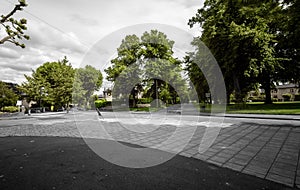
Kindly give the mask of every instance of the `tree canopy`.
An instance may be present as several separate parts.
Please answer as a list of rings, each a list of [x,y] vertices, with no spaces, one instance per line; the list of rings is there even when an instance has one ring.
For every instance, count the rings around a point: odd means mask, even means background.
[[[175,41],[169,40],[165,34],[156,30],[152,30],[149,32],[145,31],[140,38],[135,35],[128,35],[122,40],[121,44],[117,50],[118,52],[117,57],[111,60],[112,65],[104,71],[107,73],[107,79],[114,82],[114,91],[123,94],[130,88],[130,95],[133,100],[133,106],[135,106],[137,95],[140,91],[146,97],[154,99],[161,99],[167,102],[171,102],[175,103],[174,101],[178,95],[173,87],[179,88],[176,90],[183,92],[185,87],[185,83],[182,79],[181,74],[182,70],[180,66],[180,61],[174,57],[172,49]]]
[[[15,106],[18,99],[18,95],[4,83],[5,82],[0,81],[0,108],[2,108],[6,106]]]
[[[9,42],[18,46],[25,48],[25,44],[21,43],[22,42],[18,41],[24,39],[29,40],[30,37],[23,32],[28,29],[26,28],[27,20],[24,18],[18,20],[12,17],[18,11],[22,11],[24,7],[28,6],[27,5],[25,0],[19,0],[18,2],[13,9],[8,13],[4,15],[1,15],[0,22],[0,30],[5,30],[6,34],[5,36],[0,37],[0,44],[4,44],[5,42]]]
[[[299,24],[300,20],[300,16],[299,12],[300,8],[300,1],[294,0],[285,0],[283,5],[284,7],[282,11],[282,15],[281,19],[280,28],[281,29],[279,34],[278,45],[276,48],[276,52],[282,57],[286,58],[283,63],[282,68],[278,72],[277,76],[279,80],[284,82],[289,81],[296,84],[300,85],[300,41],[299,43],[300,35],[300,26]]]
[[[80,68],[76,69],[75,77],[74,81],[73,90],[73,101],[78,104],[87,106],[89,100],[95,91],[99,90],[101,86],[103,81],[103,77],[101,71],[87,64],[84,68]]]
[[[32,100],[38,101],[43,100],[43,104],[54,105],[57,107],[68,106],[72,99],[72,93],[74,77],[74,70],[69,62],[66,57],[64,59],[56,62],[47,62],[42,65],[35,70],[37,71],[33,71],[32,76],[25,75],[27,82],[22,83],[21,90],[27,94]]]
[[[20,90],[24,92],[29,98],[29,100],[34,100],[43,104],[40,106],[48,106],[53,105],[57,108],[64,107],[68,108],[70,103],[77,104],[80,106],[84,106],[86,107],[88,103],[94,92],[101,87],[103,78],[101,72],[93,67],[87,64],[84,68],[73,69],[71,65],[66,57],[63,58],[65,59],[54,62],[47,62],[39,67],[33,72],[31,76],[25,75],[27,81],[21,84]]]
[[[266,102],[270,104],[271,100],[270,88],[276,72],[280,67],[280,61],[282,60],[275,51],[277,43],[278,24],[282,8],[278,2],[274,1],[242,1],[236,0],[214,1],[206,0],[203,8],[199,9],[196,15],[190,19],[188,24],[192,27],[196,24],[200,24],[202,31],[201,39],[212,52],[221,67],[225,80],[228,96],[234,92],[238,102],[242,102],[247,92],[253,88],[258,83],[262,84],[266,92]]]

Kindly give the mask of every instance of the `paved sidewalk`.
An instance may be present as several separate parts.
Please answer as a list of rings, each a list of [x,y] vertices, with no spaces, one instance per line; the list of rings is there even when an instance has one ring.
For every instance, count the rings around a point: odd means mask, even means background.
[[[206,128],[204,125],[197,126],[195,133],[184,150],[180,152],[180,155],[203,160],[216,165],[245,173],[269,180],[284,184],[290,187],[296,187],[300,188],[300,163],[299,159],[300,141],[300,126],[272,125],[249,123],[241,123],[229,124],[221,129],[217,138],[209,149],[203,153],[199,153],[199,146]],[[76,122],[68,120],[64,121],[49,123],[25,124],[16,126],[4,127],[0,127],[0,136],[52,136],[75,137],[104,138],[103,134],[99,133],[99,123],[104,125],[107,132],[111,137],[117,141],[121,141],[148,147],[158,148],[166,151],[173,152],[183,141],[192,125],[190,126],[186,123],[180,128],[181,140],[171,143],[161,147],[160,143],[165,141],[176,131],[176,126],[172,124],[163,124],[157,128],[153,128],[157,125],[143,124],[146,128],[153,127],[152,131],[145,133],[140,133],[128,130],[117,122],[108,122],[108,119],[98,121],[95,112],[91,117],[79,116]],[[80,127],[84,127],[84,130],[79,131]],[[135,126],[141,127],[142,123]]]
[[[260,119],[264,119],[281,120],[296,120],[300,121],[300,115],[280,115],[264,114],[226,114],[225,117],[242,118],[249,118]]]

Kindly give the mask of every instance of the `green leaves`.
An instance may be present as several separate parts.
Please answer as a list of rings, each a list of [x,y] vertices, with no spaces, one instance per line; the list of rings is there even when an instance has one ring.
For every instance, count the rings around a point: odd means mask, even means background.
[[[206,0],[203,8],[199,9],[196,15],[190,19],[188,23],[191,27],[199,23],[203,30],[201,39],[212,52],[217,60],[225,77],[225,81],[227,89],[231,94],[234,91],[240,98],[247,94],[240,95],[242,92],[246,92],[252,88],[254,84],[258,82],[262,83],[266,80],[264,76],[268,75],[270,77],[280,66],[279,61],[281,60],[275,52],[276,40],[278,32],[276,19],[280,13],[280,5],[275,1],[260,1],[250,2],[233,0],[217,1]]]
[[[4,82],[0,81],[0,107],[2,108],[6,106],[15,106],[18,99],[18,94],[17,96],[13,90],[8,88],[8,87]]]
[[[178,82],[182,80],[181,75],[180,61],[173,57],[173,53],[172,49],[175,42],[171,40],[169,40],[165,34],[156,30],[152,30],[148,32],[147,31],[139,38],[135,35],[129,35],[125,37],[118,49],[118,56],[112,60],[111,59],[112,66],[106,69],[107,79],[114,82],[114,92],[124,95],[124,92],[130,92],[135,102],[137,93],[143,92],[144,96],[155,98],[158,98],[163,96],[165,100],[169,100],[168,96],[172,95],[172,97],[178,96],[170,86],[163,79],[167,79],[178,85],[185,86],[185,83]],[[163,93],[158,97],[157,97],[157,93]],[[128,90],[128,88],[132,88],[132,90]]]
[[[100,89],[101,85],[102,85],[103,77],[100,71],[93,67],[89,65],[87,65],[83,68],[76,69],[75,78],[73,89],[73,99],[74,103],[82,105],[87,106],[88,101],[95,91]]]
[[[29,36],[24,34],[24,31],[27,30],[26,23],[27,25],[27,20],[23,18],[19,20],[17,20],[11,17],[18,11],[20,11],[24,9],[22,8],[27,6],[25,0],[19,0],[19,4],[16,4],[13,10],[6,15],[1,15],[0,25],[5,28],[6,34],[6,36],[0,36],[0,44],[4,44],[5,42],[9,42],[21,47],[21,48],[25,48],[25,46],[24,44],[19,42],[17,39],[21,40],[24,39],[28,40],[30,39]]]
[[[25,75],[27,82],[23,83],[20,89],[33,99],[37,101],[41,99],[49,105],[55,105],[59,107],[66,105],[72,101],[72,93],[74,77],[74,70],[71,65],[68,61],[66,57],[63,60],[55,62],[48,62],[43,64],[42,66],[38,67],[36,71],[33,71],[32,76]]]

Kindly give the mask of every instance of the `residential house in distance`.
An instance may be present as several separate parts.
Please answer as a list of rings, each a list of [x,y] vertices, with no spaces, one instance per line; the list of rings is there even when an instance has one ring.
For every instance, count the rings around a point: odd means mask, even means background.
[[[111,103],[112,99],[112,91],[108,88],[109,89],[104,88],[103,93],[103,95],[99,95],[98,98],[101,99],[105,99],[106,101],[110,101]]]
[[[275,88],[271,90],[271,94],[272,98],[277,99],[279,101],[293,101],[297,100],[297,96],[295,99],[295,95],[298,95],[300,93],[299,88],[296,84],[284,84],[282,85],[276,86]],[[291,98],[288,98],[289,97]]]

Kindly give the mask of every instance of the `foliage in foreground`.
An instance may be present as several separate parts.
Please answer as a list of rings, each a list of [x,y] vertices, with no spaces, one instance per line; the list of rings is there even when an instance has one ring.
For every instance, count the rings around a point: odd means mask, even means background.
[[[19,3],[15,5],[15,6],[10,12],[5,15],[1,15],[0,20],[0,27],[4,27],[1,29],[5,30],[5,34],[4,37],[0,37],[0,44],[4,44],[5,42],[9,42],[18,46],[25,48],[24,44],[18,41],[24,39],[29,40],[29,36],[24,34],[24,31],[27,30],[26,23],[27,25],[27,20],[24,18],[18,20],[12,17],[17,11],[22,11],[24,7],[28,6],[27,5],[25,0],[19,0]]]

